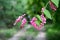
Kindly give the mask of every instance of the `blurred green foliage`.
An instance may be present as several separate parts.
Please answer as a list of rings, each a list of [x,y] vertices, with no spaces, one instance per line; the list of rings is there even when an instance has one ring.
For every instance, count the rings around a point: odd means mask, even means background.
[[[32,27],[28,29],[26,33],[26,34],[30,35],[28,34],[33,34],[35,37],[37,35],[39,31],[37,30],[33,27]]]
[[[14,28],[10,29],[0,29],[0,37],[1,39],[13,37],[12,36],[18,31]]]
[[[0,0],[0,22],[1,20],[0,25],[2,22],[6,24],[4,25],[8,27],[8,28],[12,27],[14,22],[17,17],[24,13],[25,13],[25,11],[24,7],[26,3],[24,1],[20,0]],[[1,24],[0,28],[2,26]],[[23,3],[24,3],[24,4],[23,5]]]
[[[50,40],[60,40],[60,30],[55,30],[57,29],[53,30],[55,29],[48,29],[47,34],[47,39]]]

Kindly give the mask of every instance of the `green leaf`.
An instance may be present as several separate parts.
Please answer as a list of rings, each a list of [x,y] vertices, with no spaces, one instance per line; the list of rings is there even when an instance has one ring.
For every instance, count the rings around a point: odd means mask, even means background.
[[[51,0],[58,8],[59,1],[60,0]]]
[[[47,17],[50,19],[52,19],[51,16],[50,12],[46,9],[45,8],[44,13],[46,16]]]
[[[37,21],[35,21],[37,25],[40,25],[41,21],[42,21],[40,15],[36,15],[37,19]]]
[[[42,21],[40,16],[38,15],[35,16],[40,20],[38,21]]]
[[[40,22],[38,21],[35,22],[37,23],[35,24],[40,25]]]

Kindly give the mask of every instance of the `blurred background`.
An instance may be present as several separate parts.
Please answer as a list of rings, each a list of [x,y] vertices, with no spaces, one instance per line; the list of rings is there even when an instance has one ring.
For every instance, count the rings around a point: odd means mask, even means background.
[[[60,0],[59,1],[59,5],[56,11],[54,11],[50,8],[49,3],[46,8],[46,10],[47,8],[50,12],[52,19],[50,19],[46,17],[47,19],[45,26],[42,28],[43,29],[39,31],[37,30],[31,25],[30,25],[29,21],[33,18],[32,17],[36,16],[35,17],[39,18],[39,16],[37,17],[36,15],[41,15],[41,8],[45,6],[48,2],[50,0],[0,0],[0,40],[60,40]],[[22,30],[20,27],[21,22],[20,22],[16,25],[15,26],[13,25],[16,19],[17,18],[19,18],[17,17],[22,15],[25,14],[27,15],[25,16],[28,22],[26,24]],[[38,20],[37,24],[38,24],[41,22]],[[56,1],[57,1],[58,0],[56,0]],[[47,12],[47,14],[48,14],[48,13]]]

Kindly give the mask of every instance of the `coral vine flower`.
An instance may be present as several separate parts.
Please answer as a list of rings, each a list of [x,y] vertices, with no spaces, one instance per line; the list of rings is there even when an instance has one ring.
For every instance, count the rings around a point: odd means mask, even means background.
[[[30,22],[34,28],[38,29],[36,30],[41,30],[41,29],[44,25],[46,22],[46,17],[45,19],[43,12],[41,15],[42,22],[39,26],[34,22],[38,19],[35,17],[34,16]]]
[[[42,28],[43,26],[44,28],[44,23],[41,23],[40,25],[36,27],[37,30],[41,30]]]
[[[35,22],[37,20],[36,16],[35,18],[34,16],[30,22],[32,25],[36,27],[37,26]]]
[[[46,23],[46,17],[45,19],[43,12],[41,16],[42,22],[42,23]]]
[[[20,27],[21,28],[23,28],[27,21],[26,18],[23,18],[22,23]]]
[[[20,21],[22,18],[20,15],[16,20],[14,24],[12,25],[16,25],[19,21],[20,23]]]
[[[20,21],[26,14],[23,15],[18,17],[13,25],[16,25],[16,23],[20,22]]]
[[[31,21],[30,22],[33,27],[38,30],[39,30],[38,25],[35,23],[36,19],[35,18],[37,17],[33,17]]]
[[[53,4],[54,3],[50,1],[49,4],[52,10],[56,11],[57,9],[57,7]]]
[[[35,22],[32,21],[30,22],[35,29],[40,30],[41,30],[41,29],[44,25],[44,23],[42,23],[38,26]]]
[[[32,19],[33,22],[37,20],[36,16],[35,18],[34,16]]]

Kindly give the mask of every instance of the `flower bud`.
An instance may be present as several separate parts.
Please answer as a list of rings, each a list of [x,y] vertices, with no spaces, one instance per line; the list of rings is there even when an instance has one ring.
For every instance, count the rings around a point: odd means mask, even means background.
[[[44,12],[44,8],[45,10],[44,6],[41,11]]]

